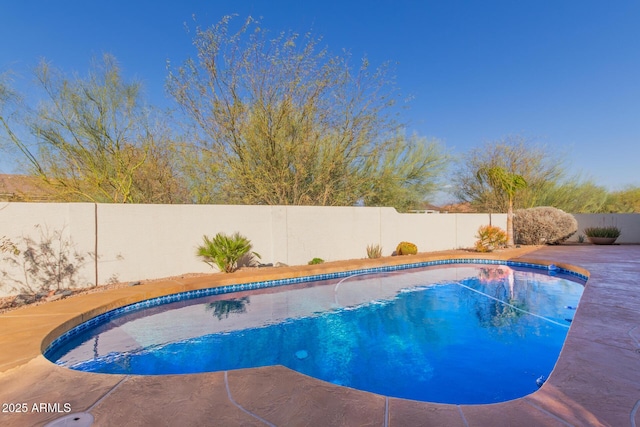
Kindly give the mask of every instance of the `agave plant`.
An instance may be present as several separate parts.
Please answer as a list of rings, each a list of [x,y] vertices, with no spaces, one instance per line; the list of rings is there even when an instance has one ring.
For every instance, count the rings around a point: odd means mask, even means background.
[[[217,267],[221,271],[228,273],[232,273],[238,269],[238,261],[248,254],[252,257],[261,258],[259,254],[251,251],[252,247],[251,241],[237,232],[231,236],[219,232],[213,239],[203,236],[204,244],[198,247],[197,251],[197,255],[203,259],[203,261],[213,267]]]

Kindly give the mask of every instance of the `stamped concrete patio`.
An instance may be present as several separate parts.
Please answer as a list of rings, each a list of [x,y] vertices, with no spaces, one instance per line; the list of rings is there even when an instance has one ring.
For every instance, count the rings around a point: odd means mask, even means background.
[[[74,371],[54,365],[43,357],[41,351],[58,335],[85,320],[113,308],[164,294],[235,283],[312,274],[404,262],[407,258],[401,257],[331,263],[322,266],[307,266],[253,271],[155,283],[74,297],[38,306],[19,309],[0,316],[0,426],[40,426],[71,413],[79,415],[67,425],[79,425],[84,419],[93,417],[95,426],[204,426],[462,426],[640,426],[640,298],[637,289],[640,278],[640,246],[575,246],[510,249],[491,258],[536,260],[574,265],[586,269],[591,274],[555,370],[541,389],[526,397],[494,405],[446,405],[396,399],[342,387],[311,378],[280,366],[192,375],[146,376],[93,374]],[[452,251],[443,253],[416,255],[411,261],[450,258],[477,258],[476,254]],[[16,412],[16,408],[26,408],[26,412]]]

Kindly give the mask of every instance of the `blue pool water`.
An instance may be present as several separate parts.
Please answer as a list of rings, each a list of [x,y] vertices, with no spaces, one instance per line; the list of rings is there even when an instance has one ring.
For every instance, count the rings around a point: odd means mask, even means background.
[[[281,365],[326,381],[388,396],[443,403],[472,404],[500,402],[523,396],[537,390],[536,379],[550,374],[558,357],[583,290],[583,284],[542,271],[495,265],[464,265],[444,268],[426,268],[400,272],[367,274],[271,289],[207,297],[177,302],[113,317],[107,322],[79,334],[48,349],[45,355],[59,365],[90,372],[138,374],[177,374],[228,370],[273,365]]]

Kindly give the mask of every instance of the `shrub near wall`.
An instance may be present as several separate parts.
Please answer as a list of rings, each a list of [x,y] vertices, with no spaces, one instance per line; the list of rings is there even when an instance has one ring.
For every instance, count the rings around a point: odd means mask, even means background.
[[[477,236],[479,240],[475,243],[475,250],[479,252],[491,252],[499,248],[506,246],[507,240],[506,232],[498,227],[496,227],[489,225],[479,227]]]
[[[399,255],[413,255],[417,254],[417,246],[414,244],[410,242],[400,242],[396,249],[396,254]]]
[[[558,244],[563,242],[573,235],[577,231],[578,225],[576,220],[572,215],[553,207],[536,207],[534,208],[516,210],[514,217],[514,231],[516,243],[528,245],[549,244]]]

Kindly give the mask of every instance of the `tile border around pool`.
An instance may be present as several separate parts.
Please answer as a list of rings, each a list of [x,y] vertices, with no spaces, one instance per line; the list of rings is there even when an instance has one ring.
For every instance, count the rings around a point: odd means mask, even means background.
[[[548,271],[557,274],[565,274],[584,282],[588,281],[588,276],[578,272],[552,264],[493,259],[461,258],[426,261],[404,264],[365,268],[291,278],[260,281],[187,291],[148,299],[127,305],[105,312],[74,327],[54,339],[43,352],[45,358],[57,346],[88,329],[107,322],[114,317],[143,308],[148,308],[179,301],[209,296],[259,289],[269,288],[287,285],[342,278],[358,274],[389,272],[440,265],[457,264],[474,264],[505,265],[511,267],[529,268]]]

